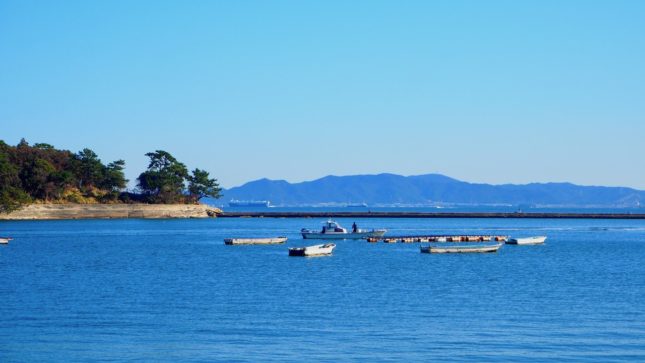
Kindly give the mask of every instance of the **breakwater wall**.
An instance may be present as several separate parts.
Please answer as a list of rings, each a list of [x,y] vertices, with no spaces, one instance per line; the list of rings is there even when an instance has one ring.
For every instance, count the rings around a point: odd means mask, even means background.
[[[112,219],[135,218],[157,219],[170,218],[201,218],[214,217],[219,214],[222,210],[201,204],[196,205],[178,204],[32,204],[8,214],[4,214],[0,213],[0,220],[51,220],[74,219]]]
[[[474,218],[531,219],[645,219],[645,213],[636,214],[624,213],[508,213],[492,212],[490,213],[482,212],[379,212],[223,212],[217,217],[238,218],[349,218]]]

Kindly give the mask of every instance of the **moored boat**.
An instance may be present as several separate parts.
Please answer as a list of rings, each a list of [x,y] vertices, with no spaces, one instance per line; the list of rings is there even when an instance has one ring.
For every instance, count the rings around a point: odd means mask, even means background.
[[[331,255],[336,245],[332,243],[327,243],[329,244],[313,245],[313,246],[289,248],[289,256],[316,256]]]
[[[0,237],[0,244],[7,244],[14,238],[9,237]]]
[[[287,242],[287,237],[274,237],[272,238],[225,238],[223,242],[227,245],[256,245],[277,244],[281,244]]]
[[[385,229],[375,229],[369,230],[359,229],[355,223],[353,224],[351,232],[341,226],[336,222],[331,219],[324,223],[321,231],[315,231],[303,228],[301,232],[303,239],[360,239],[374,237],[381,237],[388,231]]]
[[[545,241],[547,237],[545,236],[532,236],[534,237],[515,238],[511,238],[506,241],[506,244],[527,245],[542,244],[545,242]]]
[[[472,245],[440,245],[442,246],[435,245],[421,246],[420,251],[422,253],[486,253],[497,252],[503,244],[501,242],[494,245],[486,245],[482,246]]]

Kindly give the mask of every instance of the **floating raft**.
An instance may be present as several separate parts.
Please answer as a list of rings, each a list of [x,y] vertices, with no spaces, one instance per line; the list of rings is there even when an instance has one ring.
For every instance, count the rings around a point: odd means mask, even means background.
[[[382,241],[385,243],[410,243],[433,242],[488,242],[493,241],[502,242],[508,240],[509,236],[501,235],[409,235],[405,236],[393,236],[373,237],[367,238],[367,242],[375,242]]]
[[[256,245],[277,244],[281,244],[287,242],[287,237],[277,237],[273,238],[227,238],[223,240],[226,245]]]

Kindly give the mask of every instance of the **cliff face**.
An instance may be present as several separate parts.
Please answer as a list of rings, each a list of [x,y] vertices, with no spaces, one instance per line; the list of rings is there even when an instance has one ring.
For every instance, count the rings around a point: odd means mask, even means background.
[[[151,204],[33,204],[8,214],[0,214],[0,220],[41,220],[64,219],[100,219],[123,218],[148,218],[152,219],[171,218],[201,218],[214,217],[223,211],[216,208],[201,204],[197,205],[171,204],[173,205]]]

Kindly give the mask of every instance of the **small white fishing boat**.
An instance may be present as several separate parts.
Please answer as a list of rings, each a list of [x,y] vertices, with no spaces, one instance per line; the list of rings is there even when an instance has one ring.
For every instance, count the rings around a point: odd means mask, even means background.
[[[516,238],[507,239],[506,244],[527,245],[543,244],[545,241],[547,237],[545,236],[532,236],[534,237]]]
[[[301,232],[303,239],[360,239],[372,237],[381,237],[388,231],[385,229],[375,229],[369,230],[359,229],[355,223],[353,224],[351,232],[341,226],[336,222],[331,219],[324,223],[321,231],[315,231],[303,228]]]
[[[7,244],[14,238],[9,237],[0,237],[0,244]]]
[[[278,244],[282,244],[287,241],[287,237],[276,237],[272,238],[227,238],[223,240],[226,245],[257,245]]]
[[[289,256],[316,256],[331,255],[336,245],[332,243],[327,243],[329,244],[325,244],[303,247],[299,247],[289,248]]]
[[[420,250],[422,254],[423,253],[486,253],[497,252],[503,244],[501,242],[494,245],[486,245],[482,246],[472,245],[451,245],[453,246],[445,245],[435,245],[421,246]]]

